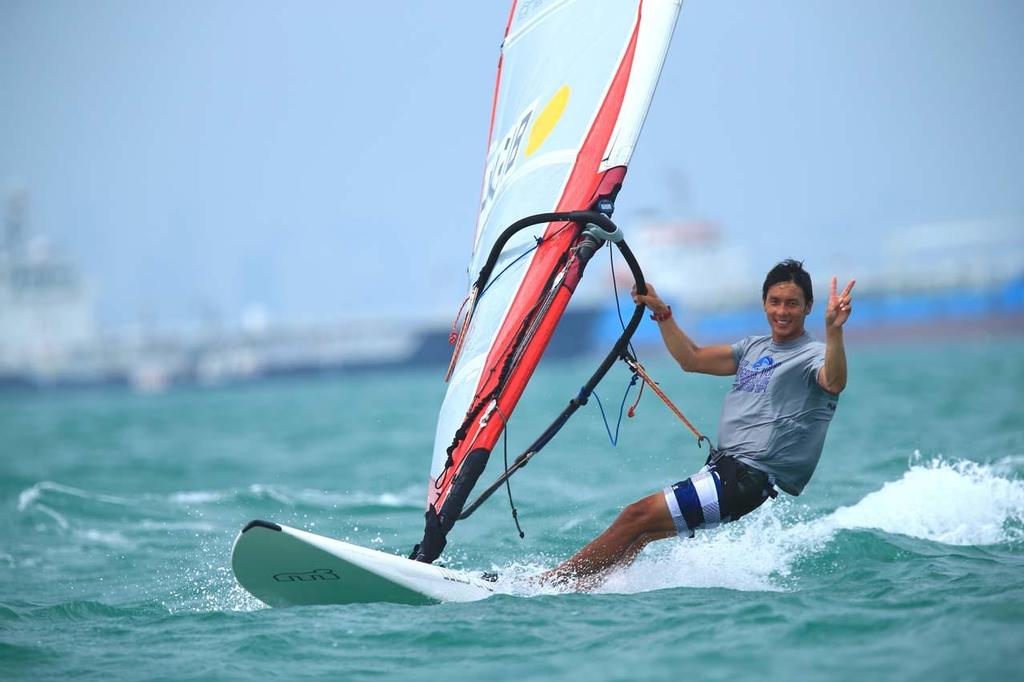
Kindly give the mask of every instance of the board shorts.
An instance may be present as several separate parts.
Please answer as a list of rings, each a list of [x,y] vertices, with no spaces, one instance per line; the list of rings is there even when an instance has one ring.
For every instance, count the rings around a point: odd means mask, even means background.
[[[677,530],[681,537],[693,537],[695,529],[709,529],[728,522],[735,521],[757,508],[768,499],[777,496],[772,475],[749,466],[725,454],[713,453],[704,466],[693,476],[664,489],[665,498]]]

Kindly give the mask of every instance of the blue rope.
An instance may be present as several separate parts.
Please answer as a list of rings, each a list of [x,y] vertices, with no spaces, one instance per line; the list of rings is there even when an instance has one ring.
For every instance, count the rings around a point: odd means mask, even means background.
[[[615,431],[613,435],[600,399],[595,389],[592,393],[596,400],[610,440],[613,447],[617,445],[618,438],[626,403],[631,389],[637,382],[639,378],[638,374],[634,373],[624,393],[621,404]]]

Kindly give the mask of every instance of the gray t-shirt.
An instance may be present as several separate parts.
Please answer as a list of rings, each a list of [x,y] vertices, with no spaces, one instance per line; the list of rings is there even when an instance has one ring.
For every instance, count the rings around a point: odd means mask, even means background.
[[[756,468],[774,476],[778,486],[791,495],[799,495],[811,477],[820,458],[827,429],[836,409],[838,397],[822,389],[817,381],[818,370],[824,365],[825,345],[804,333],[800,338],[783,343],[775,343],[770,336],[750,336],[732,345],[732,353],[737,366],[736,379],[723,404],[719,432],[719,449]]]

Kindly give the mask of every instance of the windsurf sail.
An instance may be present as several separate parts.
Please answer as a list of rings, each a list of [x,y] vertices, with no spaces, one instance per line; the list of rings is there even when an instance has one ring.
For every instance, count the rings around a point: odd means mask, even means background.
[[[569,406],[475,503],[466,508],[467,499],[486,465],[488,457],[536,367],[591,255],[608,240],[617,243],[643,292],[642,274],[610,217],[663,64],[682,0],[515,0],[512,6],[498,63],[486,159],[470,273],[474,276],[448,374],[449,385],[438,419],[427,497],[425,533],[410,557],[429,563],[438,557],[456,520],[468,514],[512,472],[521,467],[554,436],[623,351],[644,312],[638,306],[615,347]]]

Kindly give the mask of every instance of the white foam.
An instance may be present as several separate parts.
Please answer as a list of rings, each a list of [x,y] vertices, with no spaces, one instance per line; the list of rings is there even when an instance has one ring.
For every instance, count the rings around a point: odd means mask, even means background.
[[[42,481],[19,493],[18,511],[23,512],[38,501],[46,493],[54,493],[112,504],[123,505],[130,504],[130,501],[122,498],[94,493],[81,489],[49,481]]]
[[[739,523],[703,533],[699,531],[693,539],[655,543],[646,549],[632,566],[611,575],[598,591],[613,593],[632,593],[679,587],[702,588],[723,588],[741,591],[779,591],[785,589],[785,579],[795,561],[806,553],[819,550],[833,536],[828,527],[819,520],[786,524],[785,518],[797,515],[796,504],[782,499],[758,509]]]
[[[899,480],[888,482],[856,503],[815,519],[803,519],[807,509],[792,499],[779,499],[757,510],[741,522],[698,534],[693,539],[652,543],[629,568],[613,573],[597,592],[612,593],[635,593],[677,587],[709,588],[713,587],[749,591],[777,591],[789,588],[787,577],[798,559],[820,552],[841,530],[873,529],[949,545],[990,545],[1024,539],[1024,481],[1000,476],[1001,468],[967,461],[948,462],[940,458],[921,464],[918,457]],[[532,585],[525,577],[551,567],[516,564],[497,570],[510,578],[501,591],[524,595],[548,594],[559,590]]]
[[[104,531],[96,529],[86,529],[77,533],[78,537],[92,544],[106,545],[111,547],[122,548],[129,548],[135,545],[125,538],[124,535],[116,531]]]
[[[145,531],[157,531],[161,532],[180,531],[213,532],[222,529],[210,523],[195,521],[173,522],[144,519],[137,524],[138,528]]]
[[[253,484],[249,486],[249,492],[258,496],[265,496],[274,501],[286,506],[294,506],[293,500],[286,495],[280,492],[272,486],[260,484]]]
[[[181,491],[171,495],[170,500],[175,503],[187,506],[214,503],[222,501],[230,497],[232,493],[217,491]]]
[[[949,462],[939,458],[911,468],[900,480],[886,483],[881,489],[866,496],[854,506],[840,508],[832,515],[837,528],[869,528],[952,545],[990,545],[1020,539],[1021,531],[1010,524],[1024,521],[1024,482],[1000,477],[992,466],[967,461]]]
[[[421,490],[417,487],[398,492],[368,493],[370,492],[333,493],[325,490],[307,488],[295,491],[258,483],[248,486],[248,493],[274,501],[283,506],[292,507],[299,503],[325,507],[377,506],[399,508],[416,508],[422,505]],[[235,490],[199,490],[195,491],[179,491],[168,496],[171,502],[185,506],[196,506],[219,503],[237,498],[241,494]]]
[[[416,508],[422,506],[422,491],[418,486],[397,493],[393,492],[373,493],[360,491],[340,493],[332,493],[324,490],[312,489],[303,489],[300,494],[302,500],[311,504],[324,505],[330,505],[335,507],[368,506],[378,506],[398,508]]]

